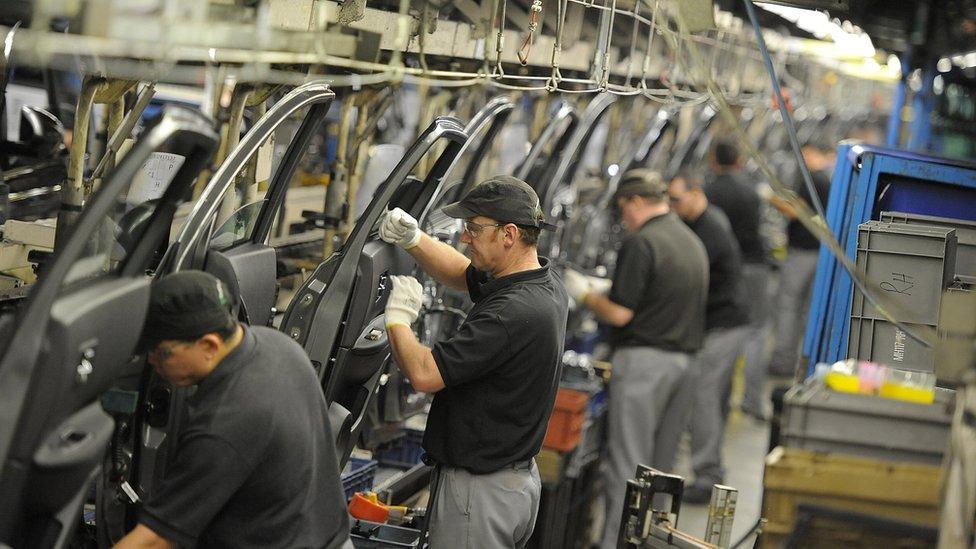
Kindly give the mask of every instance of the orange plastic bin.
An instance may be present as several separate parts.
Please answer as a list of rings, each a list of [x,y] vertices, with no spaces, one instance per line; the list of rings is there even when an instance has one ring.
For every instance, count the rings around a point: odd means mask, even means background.
[[[572,451],[579,443],[581,436],[589,397],[587,393],[570,389],[560,388],[557,394],[554,409],[550,418],[546,435],[544,441],[544,447],[562,452]]]

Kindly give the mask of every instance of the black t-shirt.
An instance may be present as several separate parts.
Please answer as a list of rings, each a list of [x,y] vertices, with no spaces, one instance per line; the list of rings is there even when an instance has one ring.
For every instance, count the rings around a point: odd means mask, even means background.
[[[481,474],[494,472],[512,463],[530,459],[540,451],[557,392],[568,311],[568,297],[560,280],[550,271],[548,259],[539,258],[543,268],[494,279],[470,266],[466,274],[468,290],[474,306],[454,337],[433,347],[433,356],[446,387],[434,395],[422,445],[429,456],[439,463]]]
[[[794,219],[790,221],[787,227],[788,242],[789,247],[807,250],[818,250],[821,242],[813,235],[798,221]],[[822,205],[826,208],[829,194],[830,182],[830,174],[821,170],[811,172],[811,177],[816,191]],[[810,195],[805,184],[801,181],[799,184],[798,195],[809,204],[811,203]]]
[[[633,311],[635,316],[626,326],[613,329],[611,341],[614,347],[649,346],[664,350],[693,353],[700,348],[703,339],[708,278],[708,260],[705,248],[697,236],[672,212],[650,219],[637,231],[628,235],[621,244],[609,299]]]
[[[281,332],[261,327],[247,327],[242,342],[198,385],[196,393],[188,399],[187,422],[177,438],[175,461],[166,472],[162,483],[142,512],[141,522],[166,539],[187,547],[341,547],[348,538],[349,527],[333,436],[327,414],[327,406],[317,377],[304,350]]]
[[[743,261],[747,263],[762,263],[766,261],[766,253],[759,230],[761,219],[761,200],[754,186],[745,181],[741,173],[731,173],[717,174],[706,186],[705,191],[709,202],[723,211],[728,218],[741,251]]]
[[[728,328],[748,323],[748,315],[743,302],[744,297],[741,276],[741,259],[738,245],[733,235],[729,221],[723,212],[716,207],[708,206],[698,218],[688,224],[705,246],[709,262],[709,282],[706,309],[706,330],[717,328]]]

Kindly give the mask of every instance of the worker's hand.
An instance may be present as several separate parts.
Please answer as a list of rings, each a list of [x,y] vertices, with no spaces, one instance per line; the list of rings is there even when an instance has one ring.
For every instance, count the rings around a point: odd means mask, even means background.
[[[612,287],[612,280],[610,279],[594,276],[586,276],[590,286],[590,293],[602,295],[607,295]]]
[[[588,277],[572,269],[567,268],[564,272],[563,277],[564,284],[568,294],[571,299],[578,304],[582,303],[586,295],[592,292],[591,284]]]
[[[416,246],[420,241],[422,233],[419,227],[418,221],[408,213],[399,208],[393,210],[384,212],[379,229],[379,234],[382,240],[388,243],[399,245],[405,249],[409,249]]]
[[[423,302],[423,287],[417,279],[411,276],[391,276],[392,289],[385,308],[385,323],[388,328],[398,324],[410,327],[417,318]]]

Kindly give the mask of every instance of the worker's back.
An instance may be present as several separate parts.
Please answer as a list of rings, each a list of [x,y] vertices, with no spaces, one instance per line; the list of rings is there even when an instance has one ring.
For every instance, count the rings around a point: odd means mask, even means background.
[[[703,338],[708,281],[708,259],[704,246],[696,235],[672,212],[649,219],[638,231],[629,235],[622,243],[611,296],[613,301],[634,311],[634,316],[630,323],[613,331],[613,343],[615,347],[648,346],[670,351],[697,352]],[[629,254],[642,255],[650,261],[633,261],[628,258]],[[650,269],[642,268],[628,268],[627,265],[651,265]]]
[[[760,233],[761,213],[762,202],[754,186],[745,180],[741,171],[719,173],[707,185],[705,190],[709,202],[723,211],[730,221],[732,229],[741,250],[743,263],[764,263],[766,254],[765,249]]]

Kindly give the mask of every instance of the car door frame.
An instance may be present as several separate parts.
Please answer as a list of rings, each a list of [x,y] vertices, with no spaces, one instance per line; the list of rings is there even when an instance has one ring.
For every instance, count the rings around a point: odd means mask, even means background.
[[[27,480],[46,432],[56,430],[46,424],[54,410],[40,411],[37,407],[62,395],[67,403],[72,390],[82,391],[79,387],[98,394],[82,399],[87,407],[97,406],[97,397],[108,389],[135,347],[141,326],[127,326],[128,348],[114,348],[108,353],[85,353],[81,355],[74,383],[61,383],[56,394],[47,394],[46,398],[30,399],[30,395],[52,385],[39,379],[42,358],[51,354],[51,343],[45,348],[45,336],[55,320],[57,303],[95,288],[107,295],[115,288],[128,298],[139,297],[130,307],[144,318],[149,298],[149,282],[143,276],[156,248],[166,237],[177,203],[189,188],[216,148],[217,138],[212,122],[199,112],[176,106],[167,106],[158,120],[149,127],[91,198],[72,228],[72,234],[55,253],[16,318],[16,327],[6,339],[7,347],[0,351],[0,398],[5,404],[0,409],[0,487],[0,528],[0,541],[15,535],[16,519]],[[180,152],[185,138],[188,154],[174,175],[148,222],[143,228],[135,246],[117,270],[75,283],[65,284],[72,266],[83,254],[88,243],[115,205],[118,198],[152,154],[166,145],[180,144]],[[95,475],[110,434],[88,432],[75,445],[60,449],[66,452],[90,452],[98,458],[89,478]],[[65,515],[56,518],[64,526],[53,546],[64,544],[73,524],[63,522],[77,517],[67,515],[80,510],[84,495],[84,491],[65,507]],[[101,365],[110,371],[104,375],[98,371],[100,355],[107,354],[119,362]],[[79,402],[77,411],[67,410],[67,421],[55,426],[65,429],[77,413],[85,409]],[[110,417],[100,410],[93,411],[95,422],[114,424]],[[113,332],[100,339],[116,342],[120,333]],[[89,376],[96,378],[99,383],[91,383]],[[32,427],[27,422],[41,423]]]
[[[281,124],[301,108],[311,107],[300,128],[291,141],[269,185],[259,223],[249,241],[254,243],[267,241],[273,220],[273,215],[264,215],[264,211],[270,208],[276,210],[286,193],[288,185],[303,151],[301,150],[324,117],[336,96],[326,81],[314,81],[297,87],[281,98],[255,123],[221,164],[204,189],[160,264],[160,270],[171,272],[202,267],[221,204],[232,184],[251,158]],[[311,108],[317,106],[321,112],[321,118],[313,119]]]
[[[220,165],[204,188],[173,242],[169,245],[154,274],[155,279],[179,271],[204,268],[210,248],[210,242],[220,208],[226,194],[233,191],[232,184],[251,158],[281,125],[302,108],[310,107],[299,129],[290,142],[282,161],[273,175],[266,195],[264,208],[272,201],[282,201],[292,174],[302,151],[330,107],[335,95],[325,81],[314,81],[295,88],[281,98],[250,129]],[[173,430],[178,430],[182,415],[181,406],[183,392],[171,389],[166,397],[168,401],[164,410],[151,401],[149,394],[140,394],[140,409],[135,413],[132,464],[127,476],[137,494],[143,496],[143,491],[152,487],[161,474],[159,459],[166,459],[169,451],[163,447]],[[156,426],[149,420],[150,408],[159,408],[154,412],[166,417],[165,425]],[[270,226],[258,238],[257,227],[246,243],[267,242]],[[221,279],[239,293],[241,284],[237,281],[228,281],[224,275]],[[146,393],[154,387],[150,382],[139,392]],[[123,505],[130,512],[129,505]]]

